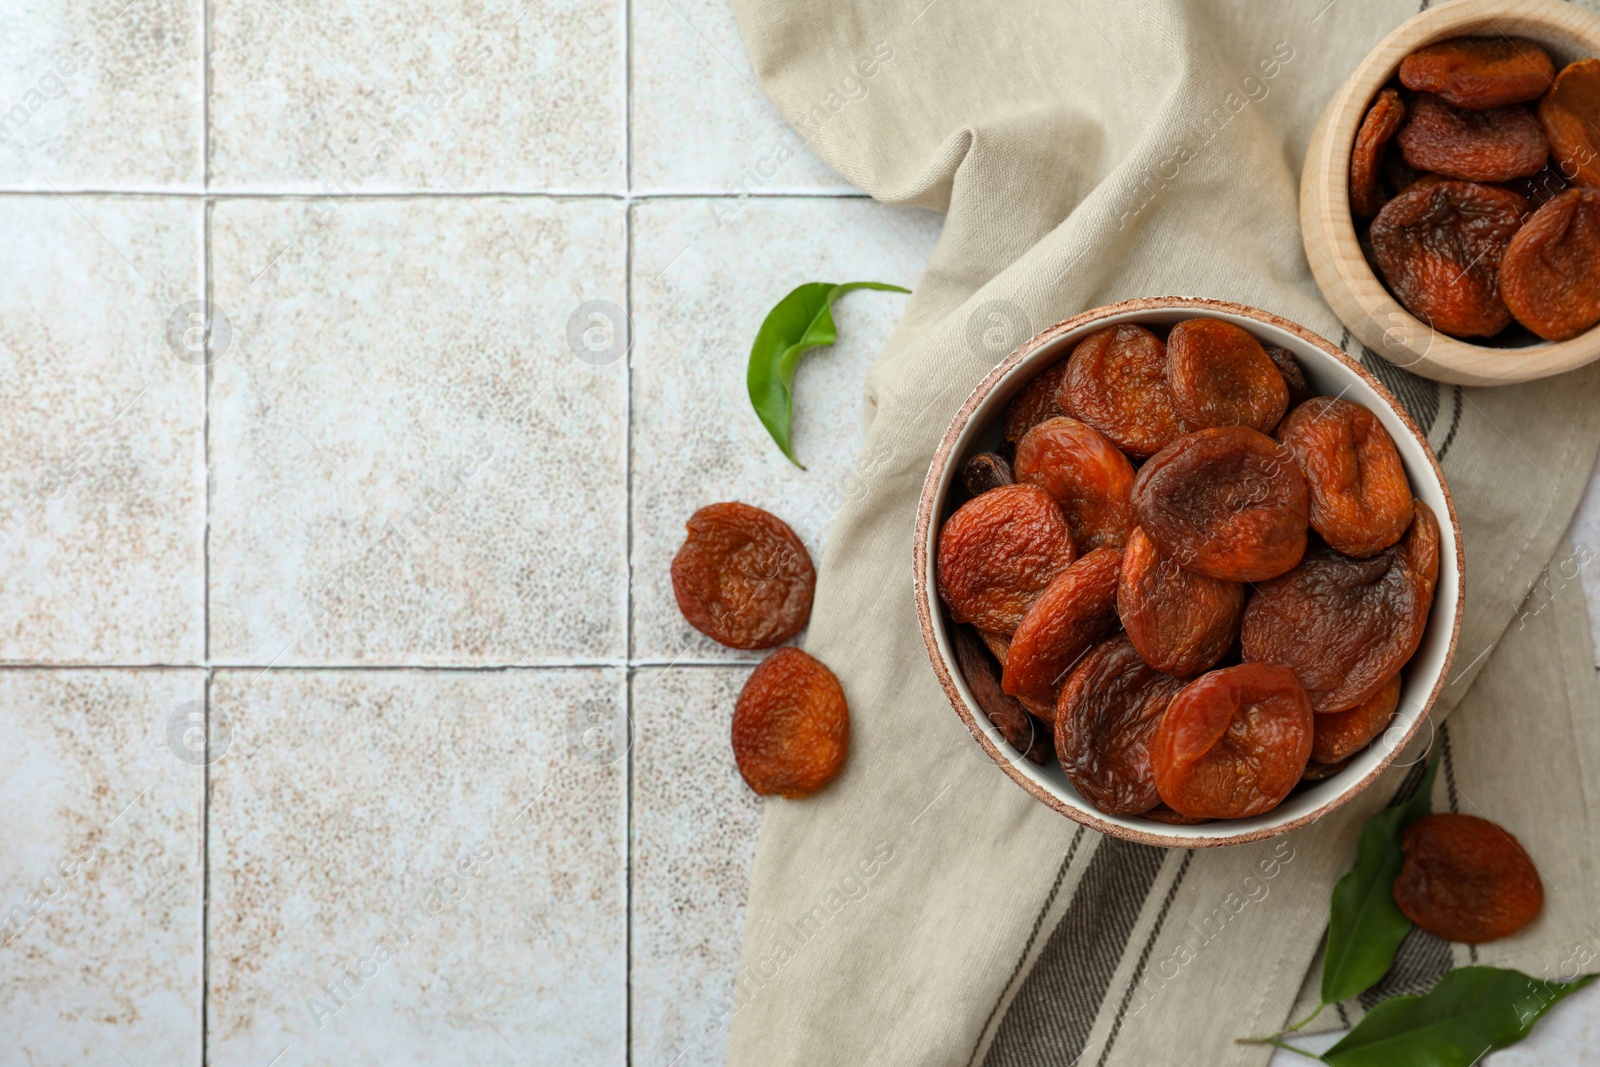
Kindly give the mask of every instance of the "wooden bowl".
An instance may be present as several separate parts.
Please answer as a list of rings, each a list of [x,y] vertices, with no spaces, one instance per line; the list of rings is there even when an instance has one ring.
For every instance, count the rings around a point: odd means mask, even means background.
[[[1417,734],[1448,676],[1461,625],[1463,560],[1457,515],[1437,461],[1422,434],[1391,394],[1366,370],[1326,340],[1283,318],[1239,304],[1188,298],[1147,298],[1094,309],[1047,329],[1013,352],[977,386],[954,417],[935,454],[920,497],[914,547],[914,591],[924,640],[935,672],[955,711],[992,761],[1027,792],[1063,815],[1100,832],[1145,844],[1189,848],[1248,843],[1294,830],[1327,814],[1369,786]],[[953,507],[952,493],[966,458],[999,445],[1003,407],[1034,377],[1069,354],[1078,341],[1094,331],[1126,321],[1161,327],[1194,317],[1216,318],[1242,326],[1262,341],[1286,347],[1297,359],[1312,390],[1320,394],[1342,395],[1371,409],[1395,441],[1415,495],[1433,509],[1441,528],[1439,577],[1429,623],[1416,653],[1405,671],[1399,706],[1390,728],[1335,776],[1294,792],[1277,808],[1261,816],[1189,826],[1166,825],[1143,816],[1105,815],[1082,798],[1057,764],[1041,767],[1030,762],[1001,736],[980,709],[957,665],[951,637],[952,624],[936,596],[935,560],[938,533]]]
[[[1350,159],[1355,134],[1378,90],[1394,77],[1402,59],[1415,49],[1446,38],[1470,35],[1526,36],[1550,52],[1558,71],[1571,61],[1600,54],[1600,19],[1563,0],[1452,0],[1407,20],[1379,44],[1356,68],[1327,106],[1312,137],[1302,173],[1300,200],[1301,227],[1307,257],[1322,294],[1343,323],[1371,350],[1392,363],[1429,378],[1461,384],[1501,385],[1541,378],[1575,369],[1600,358],[1600,327],[1562,343],[1533,340],[1524,347],[1494,347],[1457,339],[1431,329],[1399,304],[1372,271],[1358,244],[1347,195]]]

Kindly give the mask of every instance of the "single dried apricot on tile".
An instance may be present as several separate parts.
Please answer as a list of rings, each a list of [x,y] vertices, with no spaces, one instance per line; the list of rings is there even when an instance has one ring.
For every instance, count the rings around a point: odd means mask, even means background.
[[[1046,702],[1055,699],[1068,673],[1081,656],[1117,627],[1116,594],[1121,554],[1114,549],[1104,548],[1089,552],[1058,575],[1032,605],[1012,637],[1001,686],[1009,694]]]
[[[1535,100],[1545,93],[1553,81],[1554,65],[1548,53],[1536,43],[1525,38],[1495,37],[1458,37],[1428,45],[1408,55],[1400,64],[1399,79],[1407,89],[1436,94],[1459,108],[1486,109]]]
[[[1513,317],[1499,294],[1499,272],[1502,255],[1526,215],[1527,201],[1510,190],[1468,182],[1423,179],[1389,201],[1373,221],[1369,232],[1373,256],[1390,291],[1411,313],[1435,329],[1456,337],[1493,336],[1511,323]]]
[[[1440,813],[1427,816],[1409,826],[1402,837],[1404,865],[1391,890],[1397,907],[1420,928],[1444,940],[1476,944],[1510,936],[1531,923],[1541,912],[1545,896],[1538,870],[1518,841],[1496,823],[1470,815]]]
[[[1589,58],[1569,64],[1557,77],[1553,86],[1538,104],[1538,116],[1545,131],[1561,174],[1574,184],[1589,187],[1600,187],[1600,60]]]
[[[1243,818],[1261,814],[1277,806],[1300,780],[1310,753],[1313,733],[1312,710],[1307,695],[1292,671],[1274,664],[1248,663],[1208,673],[1190,683],[1172,699],[1149,748],[1155,783],[1162,802],[1180,814],[1198,818]]]
[[[1009,744],[1037,764],[1043,764],[1053,752],[1053,731],[1040,726],[1016,699],[1003,692],[993,664],[977,631],[967,625],[955,628],[954,643],[958,667],[980,708]]]
[[[1094,427],[1131,456],[1147,458],[1189,430],[1175,410],[1166,377],[1166,348],[1159,338],[1142,326],[1126,324],[1103,328],[1080,341],[1069,359],[1059,395],[1066,413]]]
[[[1375,414],[1363,406],[1340,398],[1316,397],[1295,409],[1279,429],[1277,439],[1290,449],[1310,489],[1310,525],[1336,551],[1355,557],[1371,556],[1398,541],[1412,522],[1412,493],[1396,445]]]
[[[968,459],[962,466],[962,482],[969,496],[976,497],[992,489],[1011,484],[1016,481],[1011,464],[1003,457],[993,452],[985,452]]]
[[[802,798],[822,788],[837,774],[846,757],[849,739],[849,711],[845,695],[836,677],[824,664],[798,648],[786,647],[771,653],[752,673],[739,695],[732,722],[732,745],[740,774],[756,794]]]
[[[1067,371],[1067,360],[1062,360],[1033,378],[1006,406],[1003,417],[1005,441],[1016,443],[1034,426],[1048,419],[1067,414],[1060,397],[1060,390]]]
[[[1538,209],[1512,238],[1500,263],[1500,288],[1502,297],[1516,319],[1546,341],[1563,341],[1579,335],[1600,321],[1600,188],[1564,191]]]
[[[985,630],[1006,636],[1013,632],[1039,594],[1073,562],[1074,551],[1068,527],[1059,507],[1045,491],[1031,484],[999,487],[963,504],[944,524],[937,547],[937,583],[939,592],[956,622],[969,622]]]
[[[1315,715],[1311,760],[1321,764],[1337,764],[1359,751],[1387,728],[1397,707],[1401,688],[1401,677],[1398,673],[1389,679],[1376,694],[1350,710]]]
[[[1350,203],[1352,212],[1358,217],[1367,218],[1375,215],[1382,206],[1384,198],[1381,180],[1381,164],[1384,150],[1406,118],[1406,110],[1398,92],[1392,89],[1383,89],[1367,113],[1357,133],[1352,151],[1350,181]]]
[[[1287,384],[1259,341],[1242,327],[1221,320],[1198,318],[1177,322],[1168,336],[1167,380],[1175,408],[1191,431],[1219,426],[1247,426],[1267,434],[1283,416],[1288,404]]]
[[[1064,685],[1057,705],[1056,746],[1065,774],[1082,795],[1098,809],[1109,814],[1139,814],[1159,804],[1148,747],[1169,700],[1183,685],[1182,681],[1155,670],[1145,664],[1125,637],[1116,637],[1097,646],[1078,664]]]
[[[1136,520],[1163,554],[1190,571],[1227,581],[1256,582],[1285,573],[1297,564],[1305,550],[1309,508],[1307,485],[1290,452],[1267,436],[1246,427],[1217,427],[1184,436],[1146,462],[1136,478],[1133,493]]]
[[[1450,178],[1479,182],[1503,182],[1531,175],[1544,168],[1551,148],[1539,119],[1527,108],[1515,106],[1473,111],[1456,107],[1426,92],[1413,99],[1408,120],[1395,138],[1410,166]]]
[[[1288,405],[1291,410],[1314,395],[1304,376],[1303,372],[1292,353],[1287,349],[1280,346],[1268,344],[1263,346],[1267,354],[1279,371],[1286,385],[1288,396]]]
[[[1238,635],[1245,601],[1245,588],[1242,584],[1211,578],[1185,570],[1163,555],[1142,529],[1135,527],[1124,552],[1118,588],[1118,613],[1126,633],[1141,657],[1155,669],[1178,676],[1191,676],[1212,668],[1227,652]]]
[[[1259,586],[1246,605],[1241,637],[1245,661],[1278,663],[1293,669],[1310,696],[1314,710],[1323,713],[1349,710],[1372,698],[1415,652],[1427,624],[1437,578],[1439,530],[1431,511],[1418,499],[1412,526],[1399,543],[1365,560],[1345,556],[1318,542],[1308,549],[1301,564],[1291,572]]]
[[[1047,491],[1060,507],[1068,523],[1075,548],[1082,553],[1101,547],[1122,548],[1132,523],[1131,492],[1135,474],[1130,462],[1110,441],[1087,424],[1068,417],[1057,417],[1038,424],[1017,444],[1014,472],[1019,482],[1037,485]]]
[[[728,647],[759,650],[777,645],[798,633],[808,621],[815,585],[815,571],[804,545],[785,522],[764,510],[738,502],[709,504],[695,512],[687,522],[688,537],[670,565],[675,597],[684,616],[694,628]]]

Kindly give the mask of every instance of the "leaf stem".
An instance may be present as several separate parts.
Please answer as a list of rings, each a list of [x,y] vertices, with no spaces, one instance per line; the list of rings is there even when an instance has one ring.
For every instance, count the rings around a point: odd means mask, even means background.
[[[1259,1037],[1255,1038],[1236,1038],[1236,1044],[1265,1044],[1289,1051],[1320,1062],[1325,1062],[1321,1056],[1296,1047],[1273,1037]]]
[[[1314,1020],[1328,1005],[1326,1002],[1321,1002],[1317,1007],[1309,1016],[1297,1023],[1292,1024],[1285,1032],[1296,1032]]]

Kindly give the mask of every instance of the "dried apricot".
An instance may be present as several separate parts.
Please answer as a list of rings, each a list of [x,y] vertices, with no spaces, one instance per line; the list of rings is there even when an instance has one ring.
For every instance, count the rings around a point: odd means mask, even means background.
[[[1099,330],[1080,341],[1069,359],[1059,395],[1066,413],[1094,427],[1124,451],[1136,457],[1149,457],[1189,430],[1174,408],[1166,377],[1166,349],[1161,340],[1143,326],[1123,324]]]
[[[1175,408],[1191,431],[1219,426],[1247,426],[1267,434],[1283,416],[1288,404],[1287,384],[1259,342],[1250,333],[1236,325],[1217,319],[1196,318],[1178,322],[1171,330],[1167,344],[1167,381]]]
[[[1504,301],[1518,321],[1547,341],[1563,341],[1578,335],[1600,321],[1600,189],[1572,189],[1558,195],[1535,212],[1510,241],[1500,265],[1500,290]]]
[[[1472,110],[1456,107],[1431,94],[1422,93],[1412,101],[1409,118],[1395,139],[1409,165],[1450,178],[1481,182],[1503,182],[1531,175],[1544,168],[1551,148],[1538,118],[1526,108],[1517,106]]]
[[[987,452],[971,457],[962,467],[962,482],[969,496],[976,497],[992,489],[1016,482],[1011,466],[1005,458],[995,453]]]
[[[1572,186],[1564,177],[1556,166],[1547,166],[1534,175],[1508,184],[1508,188],[1525,198],[1528,202],[1531,209],[1535,210]]]
[[[1279,371],[1285,382],[1288,395],[1288,405],[1291,410],[1314,395],[1297,361],[1289,350],[1280,346],[1268,344],[1263,346],[1267,354]]]
[[[1211,428],[1182,437],[1145,463],[1134,482],[1133,499],[1137,522],[1163,553],[1188,570],[1225,581],[1254,582],[1280,575],[1297,565],[1305,549],[1309,504],[1306,482],[1288,449],[1255,430],[1236,426]]]
[[[1089,552],[1057,576],[1033,604],[1012,637],[1002,680],[1004,692],[1037,700],[1054,700],[1069,671],[1082,655],[1117,627],[1116,594],[1121,555],[1117,550],[1104,548]]]
[[[1293,669],[1310,696],[1314,710],[1324,713],[1351,710],[1374,696],[1415,652],[1427,623],[1438,571],[1439,529],[1431,511],[1418,499],[1411,527],[1399,543],[1367,559],[1351,559],[1318,542],[1308,549],[1301,564],[1287,574],[1259,586],[1245,608],[1241,639],[1245,661],[1279,663]]]
[[[1155,822],[1170,825],[1199,825],[1213,821],[1206,818],[1195,818],[1181,815],[1164,805],[1159,805],[1141,814],[1146,818]]]
[[[1527,201],[1510,190],[1467,182],[1423,179],[1389,201],[1373,221],[1369,232],[1373,256],[1391,292],[1410,312],[1434,328],[1456,337],[1493,336],[1511,323],[1512,315],[1499,294],[1499,267],[1504,251],[1526,215]]]
[[[1025,434],[1036,425],[1048,419],[1067,414],[1060,397],[1061,386],[1067,371],[1067,361],[1062,360],[1034,377],[1006,406],[1003,416],[1004,440],[1014,443],[1020,441]]]
[[[980,629],[976,631],[982,641],[1001,668],[1002,673],[1009,659],[1010,637]],[[1053,722],[1055,715],[1055,702],[1053,693],[1048,699],[1036,699],[1026,694],[1022,694],[1013,698],[1031,715],[1048,723]]]
[[[732,746],[741,776],[756,794],[801,798],[823,787],[839,772],[847,754],[849,738],[849,711],[845,695],[836,677],[824,664],[798,648],[787,647],[776,650],[754,669],[739,695],[732,722]]]
[[[1553,63],[1547,52],[1535,42],[1523,38],[1497,37],[1459,37],[1430,44],[1408,55],[1399,66],[1399,79],[1406,88],[1436,94],[1459,108],[1484,109],[1536,100],[1550,87],[1554,73]]]
[[[1544,893],[1538,870],[1518,841],[1498,824],[1470,815],[1438,812],[1409,825],[1402,838],[1404,865],[1391,890],[1397,907],[1420,928],[1444,940],[1476,944],[1510,936],[1531,923],[1543,909]]]
[[[1350,710],[1315,715],[1311,760],[1321,764],[1336,764],[1355,754],[1387,728],[1397,707],[1401,688],[1401,676],[1397,673],[1384,683],[1377,693]]]
[[[1059,507],[1044,490],[1028,484],[999,487],[963,504],[944,524],[937,547],[937,586],[955,621],[972,623],[983,629],[1006,635],[1012,634],[1038,595],[1073,562],[1074,552],[1068,527]]]
[[[1200,818],[1246,818],[1275,808],[1300,780],[1311,749],[1314,719],[1308,696],[1291,670],[1274,664],[1248,663],[1208,673],[1185,686],[1170,702],[1149,748],[1156,788],[1163,802],[1181,815]]]
[[[1191,676],[1212,668],[1226,653],[1238,635],[1245,599],[1245,588],[1238,583],[1219,580],[1185,570],[1163,555],[1142,529],[1135,527],[1125,548],[1118,588],[1117,607],[1124,628],[1138,654],[1155,669],[1178,676]]]
[[[1375,215],[1382,206],[1384,199],[1380,175],[1380,164],[1385,149],[1406,118],[1406,110],[1398,92],[1392,89],[1384,89],[1373,103],[1357,132],[1351,157],[1350,194],[1351,211],[1356,215],[1365,218]]]
[[[1314,760],[1309,761],[1302,775],[1302,781],[1309,782],[1316,782],[1325,780],[1334,776],[1345,769],[1350,764],[1350,757],[1333,763],[1321,763]],[[1316,718],[1327,718],[1330,716],[1319,716]]]
[[[1364,407],[1341,398],[1317,397],[1296,408],[1280,427],[1277,437],[1292,453],[1310,488],[1310,525],[1333,549],[1351,557],[1371,556],[1398,541],[1412,522],[1412,494],[1395,444],[1375,414]]]
[[[954,642],[958,667],[980,708],[1009,744],[1037,764],[1043,764],[1053,752],[1052,743],[1053,731],[1040,727],[1017,700],[1003,692],[993,664],[977,631],[970,627],[962,626],[955,629]]]
[[[1125,637],[1116,637],[1097,646],[1083,658],[1064,685],[1058,702],[1055,731],[1056,748],[1065,774],[1082,795],[1098,809],[1109,814],[1140,814],[1159,804],[1148,747],[1170,699],[1183,687],[1182,681],[1148,667]]]
[[[724,645],[742,650],[774,647],[801,631],[809,617],[815,585],[815,571],[804,545],[787,524],[769,512],[740,502],[711,503],[695,512],[687,522],[688,537],[670,564],[675,597],[686,620],[696,629]]]
[[[1017,481],[1036,485],[1047,491],[1060,507],[1066,519],[1076,549],[1082,553],[1101,547],[1122,548],[1132,523],[1131,491],[1135,473],[1127,458],[1097,430],[1075,419],[1060,416],[1038,424],[1018,443],[1014,468]]]
[[[1577,61],[1564,68],[1538,106],[1538,116],[1562,175],[1574,184],[1589,187],[1600,187],[1600,60],[1590,58]]]

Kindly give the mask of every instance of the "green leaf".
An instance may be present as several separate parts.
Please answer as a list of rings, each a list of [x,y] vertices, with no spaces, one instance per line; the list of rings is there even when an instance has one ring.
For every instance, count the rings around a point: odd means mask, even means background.
[[[1595,980],[1590,975],[1568,983],[1551,983],[1515,971],[1486,967],[1466,967],[1449,972],[1427,995],[1390,998],[1375,1006],[1348,1035],[1323,1054],[1324,1060],[1335,1067],[1469,1067],[1490,1052],[1520,1041],[1549,1007]]]
[[[908,293],[907,289],[879,282],[856,282],[841,284],[810,282],[796,288],[774,306],[765,319],[751,348],[746,381],[754,410],[784,454],[801,469],[805,469],[794,456],[790,440],[793,403],[792,384],[800,358],[811,349],[833,344],[838,336],[830,307],[842,294],[859,288]]]
[[[1380,980],[1390,967],[1400,944],[1413,925],[1393,902],[1392,886],[1402,867],[1401,835],[1410,824],[1431,813],[1431,795],[1442,749],[1437,746],[1430,758],[1427,771],[1415,794],[1407,802],[1384,809],[1369,820],[1360,834],[1356,864],[1333,888],[1321,991],[1322,1002],[1332,1004],[1360,994]]]

